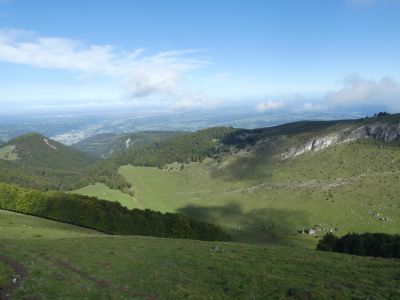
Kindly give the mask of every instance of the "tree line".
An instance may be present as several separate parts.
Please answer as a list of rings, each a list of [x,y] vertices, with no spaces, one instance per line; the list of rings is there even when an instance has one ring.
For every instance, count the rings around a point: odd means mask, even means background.
[[[339,238],[331,233],[327,233],[319,242],[317,246],[317,250],[344,253],[362,256],[367,256],[389,258],[400,258],[400,234],[393,235],[381,233],[365,233],[361,234],[353,233],[349,233]]]
[[[3,209],[36,216],[85,227],[97,230],[108,234],[129,235],[145,235],[169,238],[179,238],[205,240],[230,240],[230,237],[218,226],[208,223],[200,222],[192,220],[181,214],[169,213],[162,213],[146,209],[147,210],[134,209],[130,210],[122,206],[117,202],[113,202],[102,200],[96,198],[74,194],[69,194],[53,191],[44,192],[1,183],[0,186],[0,209]]]

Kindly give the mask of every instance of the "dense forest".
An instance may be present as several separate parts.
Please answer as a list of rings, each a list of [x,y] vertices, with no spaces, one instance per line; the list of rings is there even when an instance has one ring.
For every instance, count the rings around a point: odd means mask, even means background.
[[[44,192],[28,189],[21,188],[15,185],[0,184],[0,209],[3,209],[12,211],[41,217],[94,229],[103,232],[111,234],[130,235],[147,235],[161,237],[194,239],[203,240],[230,240],[229,236],[220,228],[211,224],[192,220],[180,214],[168,213],[162,213],[150,210],[142,210],[136,209],[130,210],[122,206],[117,202],[112,202],[101,200],[94,197],[90,197],[74,194],[68,194],[54,191]]]
[[[162,141],[140,146],[126,151],[118,157],[114,159],[118,165],[133,164],[131,165],[143,166],[162,167],[166,164],[174,162],[180,162],[199,161],[218,152],[220,142],[224,137],[233,132],[237,130],[236,129],[224,127],[215,127],[207,129],[170,138]]]

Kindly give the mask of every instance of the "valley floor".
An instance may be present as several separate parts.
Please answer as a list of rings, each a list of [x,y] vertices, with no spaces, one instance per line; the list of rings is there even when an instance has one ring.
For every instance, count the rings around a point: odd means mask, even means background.
[[[15,278],[19,288],[11,290],[13,299],[216,299],[387,299],[400,299],[400,260],[358,257],[283,246],[261,246],[232,243],[195,241],[131,236],[127,237],[105,235],[86,229],[29,216],[0,211],[0,246],[1,256],[14,260],[26,269],[26,274],[16,274],[17,270],[12,270],[12,266],[0,261],[0,286],[2,290]]]

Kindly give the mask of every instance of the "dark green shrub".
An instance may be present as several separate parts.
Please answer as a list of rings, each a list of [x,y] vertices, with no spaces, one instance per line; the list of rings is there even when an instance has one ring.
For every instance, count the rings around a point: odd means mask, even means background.
[[[335,246],[338,239],[338,237],[337,237],[331,233],[328,233],[324,235],[324,236],[319,242],[317,246],[317,250],[324,251],[334,251]]]

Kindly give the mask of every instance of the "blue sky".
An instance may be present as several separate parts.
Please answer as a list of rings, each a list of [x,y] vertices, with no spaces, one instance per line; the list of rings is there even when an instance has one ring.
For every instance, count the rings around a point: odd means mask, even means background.
[[[239,1],[172,1],[108,1],[78,0],[58,1],[0,0],[0,107],[6,110],[53,107],[63,109],[78,107],[89,109],[100,107],[135,107],[172,110],[192,108],[210,108],[242,102],[252,106],[259,111],[272,111],[289,107],[301,110],[357,109],[361,107],[378,105],[389,111],[400,111],[400,38],[400,0],[346,0],[324,1],[319,0]]]

